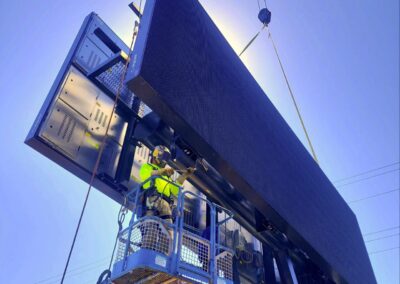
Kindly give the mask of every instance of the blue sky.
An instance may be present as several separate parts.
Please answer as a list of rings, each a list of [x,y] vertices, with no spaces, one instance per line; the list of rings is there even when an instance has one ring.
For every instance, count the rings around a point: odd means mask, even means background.
[[[75,1],[44,0],[40,1],[2,0],[0,4],[0,63],[0,90],[1,94],[0,117],[2,123],[0,173],[0,194],[2,202],[0,209],[0,283],[58,283],[64,265],[86,191],[87,185],[46,158],[22,143],[66,55],[85,16],[93,10],[118,34],[128,43],[132,26],[133,15],[127,6],[128,1]],[[399,5],[396,0],[312,1],[283,1],[271,0],[267,2],[272,13],[271,30],[302,112],[322,168],[332,181],[395,162],[399,161]],[[71,271],[66,283],[94,283],[98,275],[107,265],[117,228],[116,222],[118,205],[94,189],[91,196],[70,265]],[[243,60],[256,79],[302,141],[306,142],[270,42],[264,32],[244,54]],[[240,51],[260,27],[257,17],[257,2],[245,0],[201,0],[204,6],[236,51]],[[399,225],[399,191],[350,204],[364,234]],[[346,200],[353,201],[399,187],[399,170],[337,188]],[[370,255],[379,283],[399,284],[399,248]],[[389,238],[366,242],[368,251],[374,252],[399,246],[399,228],[389,231],[365,236],[367,241],[395,234]],[[398,169],[398,164],[384,170]]]

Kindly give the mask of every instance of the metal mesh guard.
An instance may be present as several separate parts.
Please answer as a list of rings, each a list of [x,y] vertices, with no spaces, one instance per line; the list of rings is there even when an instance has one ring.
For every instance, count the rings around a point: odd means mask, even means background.
[[[128,251],[127,256],[136,252],[142,248],[151,250],[168,255],[172,252],[172,240],[170,234],[163,224],[159,221],[151,219],[147,219],[137,223],[133,225],[130,240],[130,245]],[[125,230],[119,238],[118,247],[116,255],[116,262],[121,261],[124,257],[128,236],[129,230]]]
[[[233,255],[231,252],[225,251],[216,256],[217,274],[220,277],[229,280],[233,280],[233,273],[232,269],[233,263]]]
[[[100,82],[110,91],[115,95],[117,94],[124,68],[124,64],[122,62],[118,62],[110,68],[98,75],[96,79]],[[129,90],[124,83],[120,91],[120,99],[126,103],[132,109],[134,98],[134,94]]]
[[[182,238],[182,243],[180,259],[181,261],[199,268],[206,272],[209,272],[210,247],[210,245],[208,241],[199,237],[184,231]]]

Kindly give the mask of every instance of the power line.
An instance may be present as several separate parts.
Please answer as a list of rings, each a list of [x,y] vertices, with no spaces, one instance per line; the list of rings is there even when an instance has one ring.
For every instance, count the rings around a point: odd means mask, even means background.
[[[376,177],[388,174],[389,173],[395,172],[400,170],[400,168],[398,168],[396,169],[387,171],[374,175],[360,179],[347,183],[339,185],[336,186],[336,188],[344,187],[345,186],[360,182],[366,180]]]
[[[82,265],[69,270],[67,277],[73,272],[76,272],[84,268],[92,266],[92,265],[105,262],[110,257],[105,257],[99,260]],[[57,274],[59,275],[54,275],[38,281],[36,282],[34,282],[34,284],[38,284],[50,281],[54,281],[54,279],[58,279],[63,275],[61,274]]]
[[[367,254],[371,255],[376,254],[384,252],[391,251],[397,249],[399,249],[400,247],[400,246],[398,246],[396,247],[390,248],[382,250],[374,251]]]
[[[70,274],[67,274],[65,278],[68,278],[81,275],[82,274],[86,273],[93,270],[98,269],[103,266],[105,265],[103,264],[101,264],[90,268],[88,268],[79,272],[74,273]],[[58,284],[60,279],[56,279],[46,283],[47,284]]]
[[[371,242],[375,241],[389,238],[393,237],[398,236],[400,235],[400,233],[396,233],[398,234],[394,234],[386,236],[373,239],[369,240],[366,240],[365,243]]]
[[[387,168],[391,166],[399,164],[400,162],[397,162],[389,164],[383,166],[372,169],[362,172],[355,174],[354,175],[343,178],[333,181],[333,183],[337,183],[343,181],[354,178],[354,177],[358,177],[366,174],[369,173],[382,169]]]
[[[393,192],[400,191],[400,188],[395,189],[386,191],[376,194],[362,198],[354,200],[347,202],[348,203],[354,203],[366,200],[380,196],[388,194]]]
[[[366,236],[375,234],[383,232],[388,231],[394,230],[400,228],[400,226],[396,226],[394,227],[390,227],[376,231],[367,233],[362,235],[365,237]]]
[[[91,284],[96,283],[98,279],[92,279],[88,281],[83,283],[84,284]]]

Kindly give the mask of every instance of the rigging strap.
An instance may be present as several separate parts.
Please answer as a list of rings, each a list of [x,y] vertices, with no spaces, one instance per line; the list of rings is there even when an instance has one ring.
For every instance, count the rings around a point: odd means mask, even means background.
[[[268,36],[271,40],[274,50],[280,65],[281,70],[284,76],[286,84],[288,88],[291,98],[296,110],[298,117],[300,121],[312,154],[313,157],[316,163],[319,164],[318,158],[317,157],[313,146],[304,122],[297,103],[285,71],[281,60],[277,49],[275,43],[273,39],[270,31],[268,27],[267,26]]]
[[[257,33],[249,42],[239,54],[238,56],[240,57],[250,46],[255,40],[259,35],[261,32],[266,26],[267,25],[263,25],[261,29]]]
[[[285,71],[281,60],[276,46],[269,29],[268,24],[270,20],[270,11],[269,13],[269,17],[266,21],[262,21],[263,25],[261,29],[249,42],[239,54],[239,57],[249,48],[259,35],[266,26],[267,28],[268,36],[271,40],[272,44],[282,72],[287,86],[293,103],[294,105],[304,133],[306,137],[312,155],[316,163],[319,164],[318,159],[307,130],[302,116],[291,87]],[[264,0],[265,6],[264,10],[268,11],[266,7],[266,1]],[[259,0],[257,0],[258,6],[260,7]],[[263,19],[259,16],[260,21]]]

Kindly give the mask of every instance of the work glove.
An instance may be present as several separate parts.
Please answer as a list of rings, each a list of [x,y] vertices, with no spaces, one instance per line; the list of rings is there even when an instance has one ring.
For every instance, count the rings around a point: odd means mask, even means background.
[[[186,169],[186,174],[189,175],[193,174],[196,170],[196,168],[190,167]]]
[[[171,176],[174,174],[174,169],[170,168],[162,168],[164,169],[160,169],[160,174],[163,175],[170,177]]]

